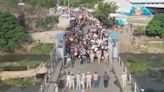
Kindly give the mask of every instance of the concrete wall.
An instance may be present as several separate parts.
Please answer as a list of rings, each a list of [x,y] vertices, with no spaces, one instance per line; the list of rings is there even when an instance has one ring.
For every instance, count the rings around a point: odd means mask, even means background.
[[[54,43],[55,41],[55,35],[59,33],[64,33],[64,31],[48,31],[44,32],[40,32],[34,33],[30,33],[30,37],[35,41],[40,41],[42,43]]]

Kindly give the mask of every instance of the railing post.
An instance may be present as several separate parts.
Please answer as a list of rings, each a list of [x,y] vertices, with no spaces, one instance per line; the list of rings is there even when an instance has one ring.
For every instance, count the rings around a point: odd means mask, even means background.
[[[134,86],[134,92],[137,92],[137,85],[135,81]]]
[[[132,77],[130,73],[129,75],[129,81],[131,85],[132,83]]]
[[[121,66],[123,70],[124,69],[124,65],[122,60],[121,62]]]
[[[58,92],[58,86],[55,82],[55,92]]]
[[[124,67],[125,74],[126,73],[128,73],[127,68],[128,67]]]
[[[40,92],[43,92],[43,85],[41,84]]]

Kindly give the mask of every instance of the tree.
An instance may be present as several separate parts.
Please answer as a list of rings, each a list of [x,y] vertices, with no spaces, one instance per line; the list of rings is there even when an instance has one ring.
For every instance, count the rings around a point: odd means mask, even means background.
[[[68,6],[68,4],[72,7],[83,7],[90,8],[94,8],[94,5],[101,1],[102,0],[60,0],[60,4],[63,5]]]
[[[104,25],[109,26],[113,25],[115,22],[115,18],[110,18],[109,15],[110,13],[114,13],[117,8],[117,5],[116,7],[115,3],[110,2],[112,3],[106,3],[100,2],[98,5],[97,9],[96,9],[94,13],[93,11],[93,15],[101,21]]]
[[[160,13],[162,14],[158,14],[154,16],[154,17],[149,23],[146,28],[146,34],[149,36],[157,36],[164,37],[164,13]]]
[[[16,21],[16,18],[9,13],[7,12],[0,12],[0,50],[5,52],[9,52],[14,50],[16,46],[22,42],[26,39],[27,35],[21,26],[20,27]]]

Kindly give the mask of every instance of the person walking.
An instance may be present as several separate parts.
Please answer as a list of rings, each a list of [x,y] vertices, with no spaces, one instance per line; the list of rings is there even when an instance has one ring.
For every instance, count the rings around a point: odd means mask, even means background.
[[[75,87],[75,82],[74,79],[75,81],[75,77],[72,71],[70,78],[70,90],[71,88],[74,89]]]
[[[107,64],[108,64],[108,60],[109,56],[107,51],[104,51],[104,63]]]
[[[104,85],[105,89],[107,86],[108,88],[109,76],[105,70],[105,72],[103,76],[104,81]]]
[[[77,74],[76,75],[76,86],[77,90],[81,90],[81,74],[79,73]]]
[[[82,73],[81,80],[82,90],[85,90],[85,86],[86,78],[84,73]]]
[[[90,72],[87,72],[87,77],[86,75],[87,79],[87,88],[91,88],[92,74],[91,76]]]
[[[93,75],[93,80],[94,88],[98,88],[99,76],[96,71]]]
[[[71,85],[70,82],[70,75],[71,77],[70,72],[68,72],[68,74],[66,76],[66,87],[69,87],[69,89]]]

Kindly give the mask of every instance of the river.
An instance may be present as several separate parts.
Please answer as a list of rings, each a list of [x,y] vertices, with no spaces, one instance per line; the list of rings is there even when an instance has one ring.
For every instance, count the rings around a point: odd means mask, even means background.
[[[25,55],[19,54],[21,55],[16,54],[18,55],[12,55],[0,56],[0,61],[1,63],[6,62],[14,62],[23,60],[28,59],[30,61],[31,60],[32,61],[36,60],[37,61],[48,61],[50,57],[49,55]],[[22,88],[14,87],[7,88],[7,90],[3,90],[3,91],[0,89],[0,92],[34,92],[38,92],[40,87],[39,85],[33,85],[31,86],[26,88]]]
[[[133,75],[134,79],[136,80],[139,87],[145,89],[151,89],[160,90],[164,90],[164,83],[155,81],[153,79],[154,75],[153,77],[154,74],[156,76],[159,71],[153,72],[155,71],[151,71],[147,72],[143,74],[137,74]],[[164,53],[158,54],[147,54],[149,53],[143,54],[138,54],[126,53],[122,53],[120,54],[121,58],[121,59],[126,60],[126,58],[131,57],[143,58],[147,59],[150,63],[152,67],[161,67],[160,63],[159,62],[160,58],[163,57],[164,57]]]

